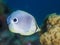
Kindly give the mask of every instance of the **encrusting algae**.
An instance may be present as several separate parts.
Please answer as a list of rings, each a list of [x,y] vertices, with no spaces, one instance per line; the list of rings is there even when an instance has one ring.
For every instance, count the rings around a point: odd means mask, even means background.
[[[42,34],[41,33],[40,40],[41,45],[60,45],[60,15],[58,15],[54,13],[55,14],[51,14],[48,18],[46,22],[47,23],[46,27],[47,25],[47,31]]]

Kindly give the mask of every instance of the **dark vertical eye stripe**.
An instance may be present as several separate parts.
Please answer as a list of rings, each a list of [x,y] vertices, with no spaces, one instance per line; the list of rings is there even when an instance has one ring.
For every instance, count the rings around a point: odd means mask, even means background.
[[[7,20],[7,24],[10,24],[10,20],[11,16],[8,16]]]

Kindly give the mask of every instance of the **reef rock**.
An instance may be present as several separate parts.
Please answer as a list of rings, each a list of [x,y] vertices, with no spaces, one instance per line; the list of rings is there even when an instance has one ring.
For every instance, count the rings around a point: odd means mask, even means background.
[[[46,21],[46,25],[45,25],[47,29],[46,32],[45,31],[42,35],[41,33],[40,40],[41,45],[60,45],[60,15],[58,15],[55,13],[50,15],[49,16]]]

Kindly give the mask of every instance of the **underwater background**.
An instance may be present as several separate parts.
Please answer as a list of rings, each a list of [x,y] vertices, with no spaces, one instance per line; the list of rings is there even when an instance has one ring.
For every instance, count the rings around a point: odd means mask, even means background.
[[[9,7],[13,10],[17,10],[18,9],[26,11],[30,13],[34,16],[35,16],[36,19],[38,24],[41,25],[47,15],[53,13],[58,13],[59,15],[60,11],[60,0],[7,0],[7,3]]]

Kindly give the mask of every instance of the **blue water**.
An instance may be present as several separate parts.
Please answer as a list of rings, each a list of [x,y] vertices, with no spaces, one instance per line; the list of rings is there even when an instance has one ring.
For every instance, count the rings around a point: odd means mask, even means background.
[[[14,10],[18,10],[18,9],[26,11],[32,14],[36,19],[38,24],[41,25],[47,15],[53,13],[58,13],[59,15],[60,11],[60,0],[8,0],[7,3],[10,8],[14,11]]]

